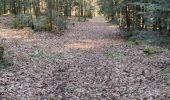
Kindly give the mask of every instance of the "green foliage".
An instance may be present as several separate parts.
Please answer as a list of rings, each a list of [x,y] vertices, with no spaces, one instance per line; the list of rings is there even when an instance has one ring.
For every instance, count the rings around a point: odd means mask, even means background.
[[[34,52],[34,56],[35,60],[39,62],[39,61],[43,55],[43,51],[42,48],[36,48],[36,50]]]
[[[152,43],[156,41],[155,40],[159,37],[154,36],[156,35],[146,31],[133,31],[132,33],[131,31],[131,36],[129,36],[128,40],[131,41],[144,41],[148,43]]]
[[[31,28],[36,30],[37,31],[50,31],[54,32],[66,29],[67,22],[67,18],[65,18],[72,15],[72,13],[73,9],[76,8],[76,13],[78,12],[79,19],[80,17],[84,17],[85,21],[87,16],[92,18],[95,10],[93,4],[94,1],[92,0],[0,0],[0,15],[3,14],[12,14],[16,15],[14,21],[12,22],[12,26],[15,28],[31,27]]]
[[[66,19],[62,18],[58,18],[60,19],[57,19],[56,25],[58,26],[59,30],[63,30],[67,28],[67,23]]]
[[[107,57],[112,59],[119,60],[123,59],[124,55],[123,53],[114,51],[107,51],[105,54]]]
[[[170,25],[170,18],[165,19],[166,22],[169,27]]]
[[[143,44],[143,41],[139,40],[129,40],[128,43],[132,45],[139,45]]]
[[[153,47],[147,46],[146,46],[143,51],[146,55],[151,55],[155,53],[156,53],[156,52]]]
[[[64,57],[63,53],[57,52],[59,53],[52,53],[48,51],[43,50],[43,48],[39,47],[37,47],[34,52],[33,58],[34,56],[34,60],[36,63],[40,63],[40,61],[42,61],[48,63],[53,63],[56,59],[60,59],[64,58]]]
[[[47,30],[48,31],[49,30],[49,26],[47,22],[47,17],[43,16],[40,16],[36,19],[35,20],[33,24],[34,24],[34,30],[39,31]]]
[[[4,50],[4,49],[1,45],[0,47],[0,60],[3,60]]]
[[[59,17],[60,15],[61,14],[54,11],[52,12],[52,16],[53,14],[52,18],[54,22],[54,26],[55,24],[57,26],[59,30],[63,30],[67,28],[67,18],[63,16],[61,17]]]
[[[0,3],[0,16],[2,13],[3,5],[4,4]]]
[[[1,45],[0,48],[0,70],[5,69],[9,68],[8,67],[13,65],[13,62],[6,60],[5,60],[3,56],[4,56],[4,49]]]
[[[169,69],[168,68],[167,75],[170,80],[170,69]],[[169,67],[170,68],[170,65]]]
[[[32,22],[31,17],[28,15],[22,14],[18,14],[20,15],[16,15],[14,20],[12,22],[12,27],[17,28],[30,27]]]
[[[92,18],[93,16],[94,11],[95,13],[95,7],[91,5],[88,5],[86,9],[87,9],[86,12],[86,17]]]
[[[13,62],[6,60],[1,60],[0,63],[0,70],[5,69],[9,68],[8,67],[13,65]]]
[[[32,27],[32,23],[34,27],[35,32],[36,31],[50,31],[50,27],[48,18],[46,17],[48,16],[38,16],[36,19],[35,18],[33,22],[31,19],[31,17],[24,14],[19,14],[21,15],[16,15],[15,19],[13,20],[12,25],[14,28],[19,28],[28,27]],[[62,17],[56,17],[58,16],[56,12],[55,14],[53,11],[53,17],[52,17],[54,25],[58,27],[59,30],[63,30],[66,29],[67,22],[66,18]]]
[[[134,32],[131,31],[127,32],[122,31],[122,35],[127,38],[129,38],[134,35]]]
[[[103,14],[106,18],[108,21],[113,22],[113,21],[117,23],[122,28],[128,30],[126,31],[137,30],[149,30],[160,31],[164,30],[169,31],[169,35],[170,33],[170,23],[169,19],[170,15],[170,8],[169,3],[170,5],[170,0],[98,0],[98,4],[100,5],[100,9],[99,13]]]
[[[127,36],[127,38],[129,42],[129,43],[137,45],[144,44],[148,44],[152,45],[161,46],[165,48],[170,49],[169,46],[170,48],[170,37],[169,37],[166,35],[162,35],[156,32],[150,31],[133,31],[129,32],[124,32],[125,36]]]
[[[115,16],[115,12],[117,12],[114,10],[117,10],[113,7],[117,7],[113,4],[115,4],[115,1],[113,0],[98,0],[98,3],[100,6],[99,14],[104,14],[106,18],[108,21],[112,21],[113,20]]]
[[[49,63],[53,63],[56,59],[60,59],[64,58],[64,55],[61,53],[53,53],[51,54],[46,54],[45,57],[47,62]]]

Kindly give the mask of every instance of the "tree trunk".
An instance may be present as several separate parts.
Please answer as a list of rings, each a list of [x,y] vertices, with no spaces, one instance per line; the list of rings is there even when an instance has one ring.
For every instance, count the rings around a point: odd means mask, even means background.
[[[84,1],[84,17],[86,22],[87,13],[86,11],[87,9],[87,5],[85,0]]]
[[[160,18],[158,18],[158,23],[159,31],[162,31],[162,27],[161,22],[162,22]]]
[[[53,30],[52,29],[52,0],[48,0],[48,10],[49,22],[49,31]]]
[[[130,24],[129,11],[129,6],[127,4],[126,9],[126,21],[127,31],[130,31]]]

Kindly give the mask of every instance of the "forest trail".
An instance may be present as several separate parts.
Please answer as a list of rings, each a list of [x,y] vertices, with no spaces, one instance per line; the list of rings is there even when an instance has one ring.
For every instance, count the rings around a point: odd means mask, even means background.
[[[163,93],[170,93],[169,87],[167,87],[167,83],[162,81],[162,73],[156,73],[162,69],[158,62],[164,62],[164,64],[169,64],[169,52],[165,51],[150,58],[143,53],[143,46],[133,46],[128,44],[121,36],[117,27],[107,23],[102,17],[98,17],[85,22],[70,22],[70,24],[64,35],[60,37],[42,32],[33,34],[29,37],[24,38],[18,33],[22,33],[22,30],[13,29],[9,31],[9,29],[1,27],[1,37],[7,38],[4,42],[6,51],[4,52],[7,59],[14,61],[14,65],[8,68],[10,70],[0,70],[0,98],[8,99],[25,100],[50,99],[59,100],[122,100],[129,100],[143,98],[155,98]],[[8,34],[14,33],[15,33],[15,38]],[[160,58],[164,55],[164,59]]]
[[[118,43],[124,40],[118,39],[120,37],[119,34],[118,28],[114,27],[110,24],[106,22],[106,20],[102,17],[97,17],[90,20],[86,22],[76,22],[74,26],[69,27],[66,37],[63,37],[63,41],[66,38],[70,39],[68,40],[70,41],[66,43],[65,46],[66,49],[76,49],[81,51],[86,50],[90,51],[91,50],[98,50],[102,49],[102,47],[106,46],[111,45],[113,41],[118,42]],[[118,40],[115,40],[116,39]]]

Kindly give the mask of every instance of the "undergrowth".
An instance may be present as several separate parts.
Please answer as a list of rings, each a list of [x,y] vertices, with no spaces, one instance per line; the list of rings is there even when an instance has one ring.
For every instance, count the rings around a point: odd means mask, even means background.
[[[145,46],[145,47],[143,51],[146,55],[151,55],[156,53],[155,47],[154,49],[152,46]]]
[[[13,65],[13,62],[9,61],[4,58],[4,50],[3,46],[0,46],[0,70],[5,69],[6,69],[10,66]]]
[[[45,52],[42,48],[38,47],[40,48],[36,48],[36,50],[34,52],[34,59],[38,64],[40,61],[40,60],[44,59],[45,62],[52,63],[57,59],[61,59],[65,57],[64,56],[63,53],[58,53],[60,52],[56,53],[49,53]]]
[[[129,44],[136,45],[141,45],[145,44],[155,46],[159,46],[163,48],[169,49],[170,51],[170,37],[168,35],[164,34],[165,35],[151,31],[131,31],[129,32],[123,32],[123,34],[127,39]]]
[[[22,14],[16,15],[14,19],[12,20],[11,27],[14,28],[19,28],[30,27],[35,31],[46,31],[55,32],[59,32],[66,29],[67,27],[67,18],[65,17],[58,17],[58,13],[57,13],[53,11],[52,22],[52,31],[50,27],[51,27],[50,24],[50,18],[49,20],[48,16],[42,15],[43,16],[39,16],[36,18],[32,18],[32,16],[30,15]]]
[[[109,58],[117,60],[122,60],[124,56],[124,54],[120,52],[115,51],[111,51],[107,50],[105,53],[106,57]]]
[[[13,62],[10,61],[3,59],[5,60],[1,60],[0,63],[0,70],[10,68],[8,67],[13,65]]]

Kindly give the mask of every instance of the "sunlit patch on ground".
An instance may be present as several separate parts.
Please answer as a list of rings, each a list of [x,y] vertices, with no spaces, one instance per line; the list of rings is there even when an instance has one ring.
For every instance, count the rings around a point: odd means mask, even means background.
[[[94,40],[86,39],[88,40],[77,41],[73,43],[69,44],[66,44],[65,47],[69,49],[81,49],[84,50],[82,49],[86,50],[90,49],[99,48],[104,46],[108,44],[109,43],[110,43],[112,42],[108,39]]]
[[[108,27],[112,28],[119,28],[119,26],[117,25],[112,25]]]

